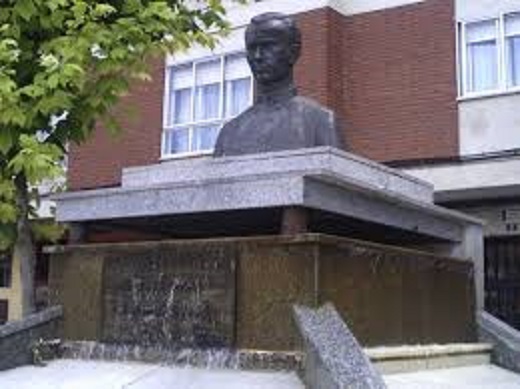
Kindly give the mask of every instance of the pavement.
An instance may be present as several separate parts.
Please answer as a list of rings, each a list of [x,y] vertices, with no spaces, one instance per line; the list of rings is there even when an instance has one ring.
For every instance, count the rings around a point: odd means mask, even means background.
[[[303,384],[294,373],[272,372],[256,372],[225,370],[214,370],[172,367],[130,362],[114,362],[67,360],[56,360],[43,367],[28,366],[0,372],[0,389],[7,389],[167,389],[304,389]],[[492,365],[479,365],[475,366],[388,375],[384,377],[389,389],[520,389],[520,375],[511,372]]]
[[[139,363],[67,360],[56,360],[43,367],[27,366],[0,372],[0,389],[137,389],[245,389],[305,389],[295,373],[250,372],[227,370],[212,370],[170,367]]]
[[[514,373],[493,365],[489,364],[436,370],[428,370],[410,373],[404,373],[388,375],[384,377],[389,389],[495,389],[520,389],[520,375]]]

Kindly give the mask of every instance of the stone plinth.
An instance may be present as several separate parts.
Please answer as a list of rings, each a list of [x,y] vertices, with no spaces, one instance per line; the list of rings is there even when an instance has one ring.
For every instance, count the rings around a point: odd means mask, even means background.
[[[433,189],[431,185],[396,170],[340,150],[327,147],[232,157],[166,161],[157,165],[124,169],[121,187],[117,188],[67,193],[57,196],[57,221],[84,224],[97,228],[111,229],[116,226],[149,232],[157,232],[159,239],[183,237],[190,238],[225,236],[252,236],[262,234],[291,233],[307,231],[362,238],[371,241],[396,243],[445,255],[471,259],[474,263],[477,306],[483,308],[483,258],[482,225],[479,220],[434,205],[432,199]],[[302,210],[297,218],[287,216],[292,209]],[[399,239],[383,239],[399,234]],[[364,234],[354,235],[363,229]]]
[[[148,337],[150,328],[160,326],[161,315],[170,315],[170,326],[184,333],[185,345],[218,345],[196,340],[221,339],[221,344],[247,349],[290,350],[301,348],[301,344],[292,317],[292,304],[318,306],[330,300],[337,308],[338,312],[348,318],[352,330],[363,345],[375,345],[458,342],[475,340],[473,265],[470,261],[432,255],[423,252],[316,234],[304,234],[290,237],[234,238],[75,246],[66,247],[56,252],[51,261],[50,286],[52,299],[64,305],[64,330],[66,339],[137,343],[147,338],[148,343],[162,342],[171,335],[170,344],[176,344],[180,338],[167,329],[154,338]],[[176,305],[169,305],[170,300],[176,301],[175,281],[185,286],[179,289],[183,301],[198,301],[213,320],[208,323],[206,314],[180,315]],[[198,288],[182,282],[191,273],[208,282]],[[147,277],[156,274],[149,284]],[[127,320],[135,322],[134,329]]]
[[[102,245],[82,248],[74,247],[53,259],[53,269],[50,280],[57,299],[63,301],[67,318],[65,322],[66,338],[79,339],[95,339],[109,343],[122,343],[155,346],[229,347],[234,343],[235,310],[235,249],[233,245],[205,242],[197,245],[183,244]]]

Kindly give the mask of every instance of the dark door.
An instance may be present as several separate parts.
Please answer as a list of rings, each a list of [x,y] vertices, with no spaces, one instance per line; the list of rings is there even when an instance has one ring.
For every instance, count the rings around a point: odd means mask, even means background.
[[[486,239],[485,246],[485,307],[488,312],[508,323],[514,327],[520,330],[520,237],[496,237]]]
[[[7,321],[8,317],[8,301],[6,300],[0,300],[0,325],[5,323]]]

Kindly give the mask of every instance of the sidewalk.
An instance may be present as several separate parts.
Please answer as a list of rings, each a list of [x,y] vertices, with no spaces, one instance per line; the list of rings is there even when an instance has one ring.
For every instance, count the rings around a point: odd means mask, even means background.
[[[71,360],[57,360],[44,367],[29,366],[7,371],[0,372],[0,388],[5,389],[148,389],[249,389],[304,389],[303,385],[294,373],[249,372],[228,370],[211,370],[171,367],[125,362],[120,363]]]
[[[428,370],[419,372],[390,375],[384,377],[389,389],[494,389],[520,389],[520,375],[516,374],[493,365],[479,365],[473,366],[438,370]]]

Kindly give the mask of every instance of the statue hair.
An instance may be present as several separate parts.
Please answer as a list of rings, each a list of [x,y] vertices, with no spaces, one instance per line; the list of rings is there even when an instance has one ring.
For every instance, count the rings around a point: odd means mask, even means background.
[[[247,29],[248,32],[257,27],[268,22],[277,21],[281,28],[277,28],[286,31],[292,45],[301,46],[302,39],[301,37],[301,33],[295,21],[292,17],[285,14],[274,12],[268,12],[256,16],[251,19],[250,24]]]

